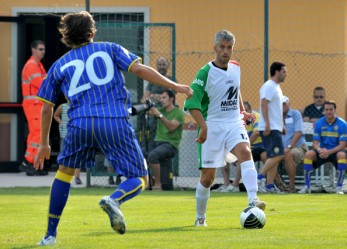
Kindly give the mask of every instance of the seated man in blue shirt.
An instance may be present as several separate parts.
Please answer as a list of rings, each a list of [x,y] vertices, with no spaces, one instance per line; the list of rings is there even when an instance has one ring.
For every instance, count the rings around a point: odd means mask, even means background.
[[[311,193],[310,184],[310,176],[314,168],[316,169],[326,162],[331,162],[337,170],[338,174],[336,193],[339,194],[344,194],[342,190],[342,185],[344,178],[344,174],[346,170],[346,155],[345,151],[347,136],[347,129],[346,122],[342,119],[336,116],[336,103],[333,101],[326,101],[323,107],[325,117],[320,118],[316,123],[314,127],[313,142],[313,149],[309,151],[305,154],[304,164],[305,186],[298,192],[302,194]]]

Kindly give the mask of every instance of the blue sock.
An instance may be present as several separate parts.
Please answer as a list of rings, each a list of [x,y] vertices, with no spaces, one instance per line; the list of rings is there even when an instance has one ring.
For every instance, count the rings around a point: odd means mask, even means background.
[[[259,172],[257,179],[262,180],[260,179],[265,178],[265,176],[260,173]]]
[[[267,189],[271,189],[274,188],[274,184],[272,183],[271,183],[267,185],[266,186]]]
[[[141,193],[145,188],[144,181],[142,178],[138,177],[136,178],[129,178],[119,185],[115,191],[110,197],[115,200],[120,204],[121,204],[130,199]]]
[[[57,229],[60,219],[62,213],[67,201],[69,195],[71,183],[73,176],[68,175],[58,170],[51,187],[50,200],[48,219],[48,226],[46,236],[52,236],[56,237]]]
[[[310,187],[310,177],[313,170],[312,161],[313,160],[308,159],[304,159],[304,170],[305,180],[305,184],[309,189]]]
[[[338,162],[338,164],[337,168],[338,172],[337,187],[342,187],[344,179],[344,174],[347,168],[346,161],[346,159],[339,159]]]

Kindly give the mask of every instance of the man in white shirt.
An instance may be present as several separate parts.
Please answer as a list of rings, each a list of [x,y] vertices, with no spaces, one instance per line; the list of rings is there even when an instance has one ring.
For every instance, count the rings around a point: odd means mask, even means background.
[[[270,68],[270,79],[264,83],[260,90],[260,114],[259,129],[264,145],[268,157],[263,167],[258,175],[258,182],[260,182],[259,191],[262,192],[269,192],[274,193],[279,192],[277,188],[275,188],[274,179],[276,175],[279,162],[283,159],[284,151],[282,140],[282,133],[284,132],[283,113],[283,105],[282,101],[283,97],[282,91],[279,84],[283,82],[287,74],[287,70],[285,64],[281,62],[273,62]]]

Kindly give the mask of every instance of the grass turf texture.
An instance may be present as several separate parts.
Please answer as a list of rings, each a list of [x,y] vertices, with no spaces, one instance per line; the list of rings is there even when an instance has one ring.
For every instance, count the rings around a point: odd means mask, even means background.
[[[263,194],[258,196],[268,204],[266,211],[267,219],[265,228],[253,230],[242,229],[239,222],[240,213],[247,205],[247,199],[245,193],[211,193],[211,198],[208,204],[207,221],[208,227],[194,227],[195,213],[195,191],[172,191],[156,192],[146,191],[136,198],[122,205],[122,210],[127,223],[127,231],[125,235],[118,235],[111,229],[107,215],[102,211],[98,204],[102,196],[110,194],[112,189],[93,188],[89,189],[72,189],[58,229],[57,243],[56,248],[154,248],[196,248],[200,249],[223,248],[347,248],[347,213],[346,209],[347,195],[325,194],[300,195],[296,194],[280,195]],[[2,188],[0,192],[0,248],[37,248],[36,244],[45,233],[49,196],[49,188]]]

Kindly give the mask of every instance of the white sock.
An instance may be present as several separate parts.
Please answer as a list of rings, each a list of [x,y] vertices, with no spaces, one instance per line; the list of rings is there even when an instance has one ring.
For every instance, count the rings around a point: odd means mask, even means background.
[[[207,202],[210,196],[210,188],[206,188],[199,182],[196,188],[196,218],[206,218],[206,216]]]
[[[241,170],[242,180],[244,184],[247,191],[249,204],[255,197],[256,197],[258,189],[257,180],[257,172],[255,168],[254,163],[251,159],[240,164],[241,168]]]

